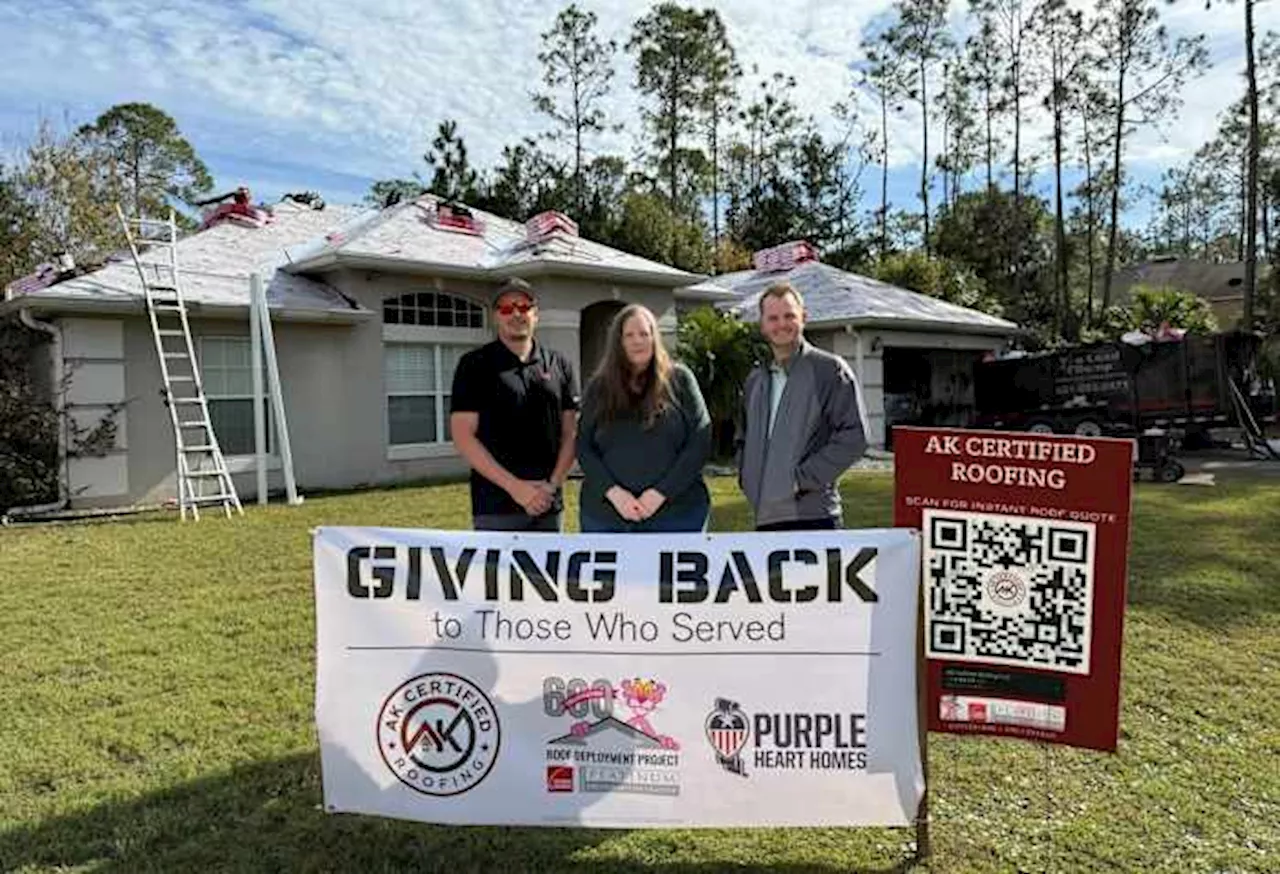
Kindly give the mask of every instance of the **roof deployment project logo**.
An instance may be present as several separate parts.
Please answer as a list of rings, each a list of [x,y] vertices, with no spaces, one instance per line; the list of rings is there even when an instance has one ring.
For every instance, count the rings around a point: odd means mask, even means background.
[[[434,672],[417,676],[404,682],[387,697],[379,712],[376,731],[379,750],[386,765],[402,783],[420,793],[440,797],[458,795],[472,789],[485,779],[496,761],[500,744],[500,727],[496,709],[483,690],[465,678],[451,673]]]
[[[551,738],[547,743],[548,792],[571,792],[576,790],[580,792],[679,795],[680,786],[680,744],[677,739],[658,730],[651,720],[669,694],[667,685],[652,678],[624,678],[618,686],[603,678],[589,685],[581,679],[549,677],[544,680],[544,710],[551,718],[575,717],[568,733]],[[614,715],[616,703],[620,701],[632,715],[623,720]],[[561,766],[553,774],[551,766]]]

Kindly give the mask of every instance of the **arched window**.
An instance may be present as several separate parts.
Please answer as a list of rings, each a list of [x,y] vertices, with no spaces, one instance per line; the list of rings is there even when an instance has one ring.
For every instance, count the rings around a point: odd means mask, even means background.
[[[463,297],[437,291],[429,291],[406,294],[384,300],[384,323],[390,325],[406,325],[428,327],[483,329],[485,325],[484,308],[479,304]]]

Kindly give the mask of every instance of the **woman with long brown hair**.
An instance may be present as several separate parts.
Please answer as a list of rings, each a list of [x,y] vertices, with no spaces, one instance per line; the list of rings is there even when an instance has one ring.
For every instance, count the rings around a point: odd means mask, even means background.
[[[672,361],[662,342],[653,312],[636,303],[621,310],[610,325],[603,360],[585,390],[577,439],[577,454],[584,476],[580,502],[581,531],[588,532],[668,532],[705,530],[711,501],[701,472],[711,448],[710,417],[695,378],[685,365]]]

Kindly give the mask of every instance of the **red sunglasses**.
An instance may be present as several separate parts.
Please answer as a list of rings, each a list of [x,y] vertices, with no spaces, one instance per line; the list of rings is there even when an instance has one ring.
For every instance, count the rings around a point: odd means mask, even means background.
[[[526,314],[530,311],[536,308],[536,304],[529,302],[521,302],[517,303],[504,303],[497,306],[496,309],[499,314],[503,316],[509,316],[518,311],[519,313]]]

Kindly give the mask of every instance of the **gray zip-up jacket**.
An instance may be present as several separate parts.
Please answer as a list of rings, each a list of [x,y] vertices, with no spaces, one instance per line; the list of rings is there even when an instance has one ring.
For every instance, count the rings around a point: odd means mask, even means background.
[[[767,362],[756,367],[747,380],[744,388],[742,426],[738,434],[739,484],[754,510],[757,525],[841,516],[842,508],[835,482],[867,449],[867,429],[860,387],[850,365],[842,358],[814,347],[802,339],[799,348],[787,364],[787,380],[780,400],[772,436],[768,432],[771,376]]]

